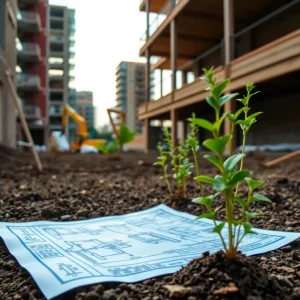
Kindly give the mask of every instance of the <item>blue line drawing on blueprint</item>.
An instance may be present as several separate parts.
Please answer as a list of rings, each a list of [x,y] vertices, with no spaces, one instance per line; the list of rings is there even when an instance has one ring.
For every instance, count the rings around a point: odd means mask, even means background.
[[[94,265],[99,265],[108,259],[108,257],[114,256],[118,256],[120,260],[126,259],[130,259],[132,255],[127,253],[122,249],[131,247],[131,245],[127,243],[117,240],[112,241],[108,242],[103,242],[97,239],[91,239],[93,240],[73,241],[67,241],[66,243],[71,247],[65,250],[72,255],[77,255],[81,258],[87,263],[91,263]]]
[[[59,270],[61,270],[65,271],[67,277],[68,276],[75,277],[80,274],[82,273],[77,266],[75,266],[71,264],[60,263],[58,264]]]
[[[177,243],[181,242],[180,240],[168,237],[160,234],[149,232],[145,232],[143,233],[131,234],[127,237],[146,243],[151,244],[157,244],[165,242],[170,242]]]
[[[40,244],[38,245],[34,245],[30,246],[30,249],[32,249],[32,251],[42,259],[53,258],[59,257],[63,257],[64,255],[59,252],[50,244]]]
[[[33,242],[31,243],[38,242],[45,242],[45,240],[40,237],[34,232],[29,228],[24,227],[26,228],[19,227],[15,226],[17,227],[11,227],[11,229],[19,234],[20,234],[20,238],[25,242],[28,243]]]

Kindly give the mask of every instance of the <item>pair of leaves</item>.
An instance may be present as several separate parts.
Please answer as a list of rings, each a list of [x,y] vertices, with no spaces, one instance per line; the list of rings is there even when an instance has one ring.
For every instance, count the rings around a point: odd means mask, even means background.
[[[192,201],[193,203],[205,205],[207,207],[211,206],[211,205],[213,201],[218,195],[220,193],[216,193],[216,194],[208,196],[209,197],[202,197],[194,198]]]
[[[228,142],[230,141],[231,137],[231,135],[226,135],[228,136],[222,136],[218,138],[214,139],[208,139],[203,142],[203,146],[207,147],[206,148],[219,155],[222,155]]]
[[[119,132],[119,136],[118,140],[120,145],[123,145],[130,142],[134,140],[136,133],[130,130],[125,124],[121,124],[120,127]]]
[[[244,179],[249,176],[250,172],[251,171],[246,170],[242,170],[237,172],[226,182],[223,176],[221,175],[216,175],[214,179],[208,176],[196,176],[195,179],[201,183],[205,183],[212,184],[214,189],[215,190],[219,192],[225,191],[227,189],[233,186]]]

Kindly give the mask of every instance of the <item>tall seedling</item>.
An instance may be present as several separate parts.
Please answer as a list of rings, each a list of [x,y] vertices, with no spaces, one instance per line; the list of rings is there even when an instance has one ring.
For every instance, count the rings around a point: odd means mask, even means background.
[[[206,206],[207,212],[198,217],[212,219],[215,225],[213,231],[220,236],[226,255],[229,259],[236,259],[238,248],[243,238],[248,234],[254,234],[250,220],[255,217],[262,215],[262,212],[254,212],[250,210],[251,204],[255,201],[271,202],[272,201],[260,194],[253,191],[264,183],[261,181],[252,179],[250,170],[244,170],[245,147],[247,134],[252,126],[257,120],[256,118],[261,112],[249,114],[250,108],[249,104],[250,100],[255,93],[253,91],[255,87],[251,82],[246,85],[247,95],[238,100],[243,104],[243,107],[233,114],[227,113],[220,114],[225,103],[235,98],[238,94],[229,94],[223,95],[224,91],[231,81],[227,79],[218,84],[213,72],[213,68],[208,70],[204,69],[205,76],[201,78],[209,85],[210,96],[206,100],[209,105],[215,110],[215,120],[213,123],[203,119],[197,118],[193,115],[189,120],[193,129],[201,127],[208,131],[212,134],[212,138],[206,140],[202,143],[207,149],[213,152],[213,155],[204,155],[204,158],[218,168],[220,174],[215,176],[214,178],[200,174],[199,170],[196,169],[197,176],[195,178],[199,184],[201,193],[200,197],[193,199],[194,203],[200,204]],[[233,147],[231,140],[237,126],[241,126],[243,134],[242,152],[237,154],[233,154]],[[214,208],[213,201],[219,194],[223,196],[225,204],[226,218],[223,222],[217,222],[218,210],[223,207]],[[231,123],[231,135],[221,135],[221,127],[225,118],[229,119]],[[239,186],[242,181],[246,182],[248,186],[248,191],[247,196],[243,198],[239,197]],[[203,191],[202,184],[210,184],[216,193],[206,196]],[[235,208],[237,204],[241,207],[241,214],[239,219],[235,218]],[[225,148],[230,146],[230,157],[225,160]],[[225,224],[228,228],[228,238],[224,236]],[[196,167],[198,165],[196,156],[194,155]],[[193,138],[191,143],[196,146]],[[244,119],[239,117],[244,114]]]

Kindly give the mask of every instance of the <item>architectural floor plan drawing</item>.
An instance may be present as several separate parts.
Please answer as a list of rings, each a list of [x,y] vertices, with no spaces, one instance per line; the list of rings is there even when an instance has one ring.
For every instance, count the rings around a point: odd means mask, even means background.
[[[47,298],[52,298],[72,288],[82,285],[108,281],[135,282],[156,276],[175,272],[188,263],[192,259],[200,256],[205,251],[215,252],[222,248],[219,238],[216,234],[211,232],[213,225],[211,221],[205,219],[197,220],[195,216],[179,212],[164,205],[159,205],[153,208],[143,211],[126,215],[113,217],[106,217],[84,221],[64,222],[54,222],[44,221],[24,223],[0,223],[0,234],[10,251],[16,258],[21,265],[29,271]],[[276,249],[300,237],[300,233],[292,233],[261,230],[256,229],[256,235],[247,235],[241,245],[240,250],[249,255],[261,253]],[[224,233],[226,238],[226,227]]]

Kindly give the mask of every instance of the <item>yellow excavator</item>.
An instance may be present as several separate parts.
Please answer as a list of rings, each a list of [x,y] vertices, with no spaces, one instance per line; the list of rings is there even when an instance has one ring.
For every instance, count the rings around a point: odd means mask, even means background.
[[[71,148],[78,152],[83,145],[87,145],[92,146],[98,148],[99,143],[106,143],[106,140],[102,139],[89,139],[89,135],[87,125],[85,119],[79,114],[70,106],[67,104],[63,106],[62,119],[62,124],[64,128],[67,124],[67,120],[68,116],[74,120],[77,123],[78,127],[76,135],[77,137],[75,141],[71,143]]]

